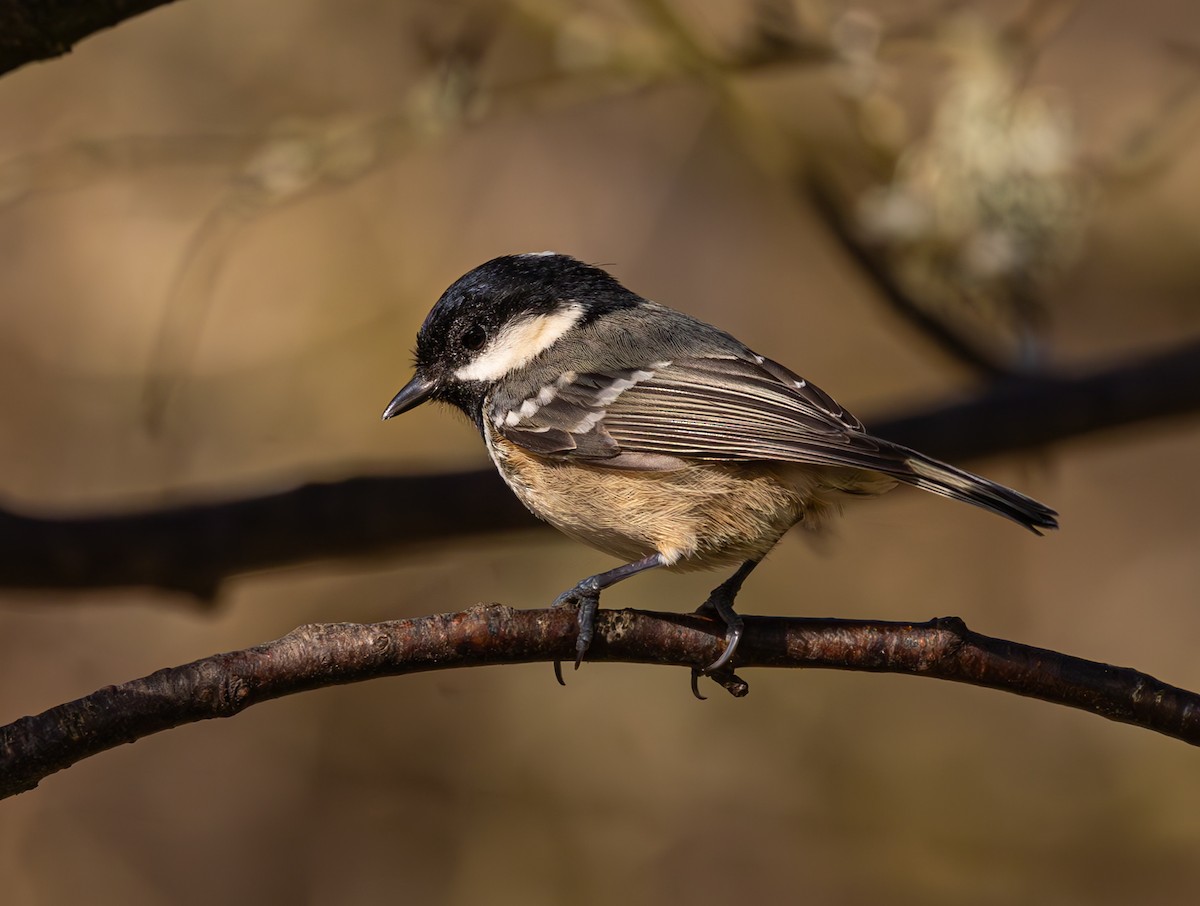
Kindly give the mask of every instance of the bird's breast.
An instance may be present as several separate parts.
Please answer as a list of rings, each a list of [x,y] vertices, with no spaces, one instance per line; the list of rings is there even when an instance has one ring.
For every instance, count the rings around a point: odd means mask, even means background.
[[[762,557],[792,525],[801,522],[814,529],[836,505],[819,468],[760,462],[744,463],[692,460],[677,470],[643,472],[532,454],[508,440],[489,424],[484,431],[489,453],[506,483],[529,510],[571,537],[630,562],[658,551],[675,570],[715,569]]]

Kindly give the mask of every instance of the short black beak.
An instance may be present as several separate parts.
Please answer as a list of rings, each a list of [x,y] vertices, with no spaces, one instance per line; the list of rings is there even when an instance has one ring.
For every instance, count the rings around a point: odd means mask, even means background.
[[[429,399],[437,388],[437,383],[418,372],[394,397],[383,412],[382,419],[386,420],[414,408]]]

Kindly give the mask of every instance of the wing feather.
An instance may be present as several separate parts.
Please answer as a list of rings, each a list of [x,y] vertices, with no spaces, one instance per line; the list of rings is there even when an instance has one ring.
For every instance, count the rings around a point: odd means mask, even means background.
[[[878,468],[882,458],[894,464],[897,458],[862,430],[861,423],[815,386],[772,360],[717,356],[656,363],[643,368],[567,375],[506,412],[491,415],[498,429],[511,440],[537,453],[602,460],[628,453],[663,454],[672,457],[726,460],[771,460]]]

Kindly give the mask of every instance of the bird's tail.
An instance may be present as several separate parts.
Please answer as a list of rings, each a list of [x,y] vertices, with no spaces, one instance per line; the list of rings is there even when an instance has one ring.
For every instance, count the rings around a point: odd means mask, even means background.
[[[942,496],[972,504],[1013,520],[1037,534],[1042,534],[1041,529],[1058,529],[1057,512],[1035,500],[1007,487],[901,446],[889,444],[898,455],[899,462],[893,467],[882,471],[904,483]]]

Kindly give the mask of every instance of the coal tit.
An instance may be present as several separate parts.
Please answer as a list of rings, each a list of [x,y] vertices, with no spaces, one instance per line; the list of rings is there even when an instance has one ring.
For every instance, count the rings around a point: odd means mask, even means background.
[[[601,590],[646,569],[696,570],[738,566],[732,576],[712,591],[700,610],[718,614],[727,627],[725,651],[704,672],[725,668],[735,651],[743,628],[733,602],[747,575],[795,523],[815,530],[849,497],[875,496],[901,482],[998,513],[1034,531],[1058,527],[1055,510],[1010,489],[867,433],[861,422],[809,381],[749,348],[722,330],[634,294],[605,271],[568,256],[547,252],[494,258],[454,281],[432,309],[417,335],[415,375],[386,407],[385,420],[432,399],[452,404],[474,421],[502,478],[528,509],[570,536],[620,558],[626,564],[584,579],[554,602],[578,605],[577,668],[589,646]]]

